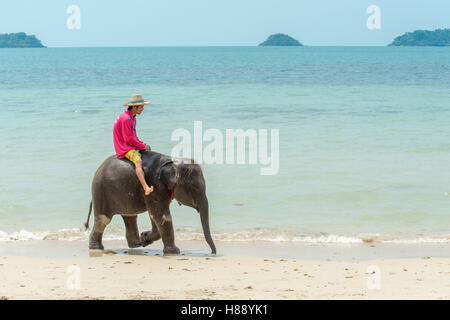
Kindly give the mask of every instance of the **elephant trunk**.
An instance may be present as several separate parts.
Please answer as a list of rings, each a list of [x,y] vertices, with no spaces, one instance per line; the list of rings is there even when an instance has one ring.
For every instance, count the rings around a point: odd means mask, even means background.
[[[200,215],[202,227],[206,242],[207,242],[211,249],[213,254],[216,254],[216,248],[214,243],[212,239],[209,224],[209,208],[208,201],[205,196],[205,198],[201,203],[201,205],[199,205],[198,210]]]

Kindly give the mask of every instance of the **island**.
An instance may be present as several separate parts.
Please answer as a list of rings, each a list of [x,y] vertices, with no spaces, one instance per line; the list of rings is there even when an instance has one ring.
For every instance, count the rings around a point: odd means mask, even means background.
[[[35,35],[28,35],[22,31],[18,33],[0,34],[0,48],[46,48],[41,42]]]
[[[417,30],[413,32],[408,32],[400,36],[396,37],[393,41],[389,46],[440,46],[438,47],[450,46],[450,29],[438,29],[433,31],[423,30]]]
[[[293,38],[285,34],[279,33],[277,34],[273,34],[268,37],[266,41],[262,42],[259,46],[303,46],[300,42]]]

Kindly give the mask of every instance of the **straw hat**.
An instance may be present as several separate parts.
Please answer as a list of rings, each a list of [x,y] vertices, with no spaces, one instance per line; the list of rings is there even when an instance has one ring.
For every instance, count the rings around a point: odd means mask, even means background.
[[[129,103],[125,103],[124,106],[142,105],[147,105],[151,103],[151,101],[143,99],[142,95],[136,94],[131,96],[131,99]]]

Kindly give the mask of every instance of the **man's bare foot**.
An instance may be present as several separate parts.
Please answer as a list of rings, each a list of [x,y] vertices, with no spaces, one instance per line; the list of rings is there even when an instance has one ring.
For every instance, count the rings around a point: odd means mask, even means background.
[[[152,191],[153,193],[153,188],[154,190],[153,186],[149,187],[145,187],[144,189],[145,193],[145,195],[149,195]]]

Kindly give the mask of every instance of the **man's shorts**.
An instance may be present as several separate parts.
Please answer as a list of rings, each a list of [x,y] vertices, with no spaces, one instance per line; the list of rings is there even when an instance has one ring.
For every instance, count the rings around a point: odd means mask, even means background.
[[[128,151],[125,157],[131,161],[136,165],[136,162],[141,159],[141,156],[139,150],[133,149],[129,151]]]

